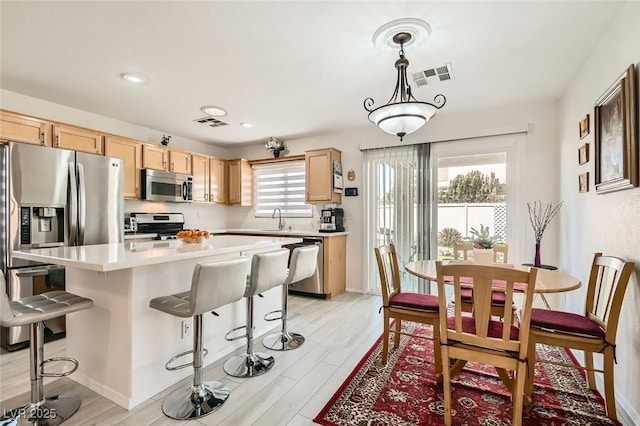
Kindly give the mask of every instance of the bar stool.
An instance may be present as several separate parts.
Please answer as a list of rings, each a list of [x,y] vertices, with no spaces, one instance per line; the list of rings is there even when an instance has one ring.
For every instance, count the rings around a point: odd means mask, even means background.
[[[317,269],[317,258],[319,249],[319,245],[309,245],[295,248],[291,253],[290,266],[288,274],[286,279],[282,286],[282,309],[267,313],[264,318],[267,321],[282,320],[282,326],[281,331],[268,336],[263,340],[263,344],[266,348],[278,351],[283,351],[296,349],[304,343],[305,339],[303,336],[297,333],[288,332],[287,327],[288,297],[288,288],[290,284],[294,284],[307,278],[313,276]],[[269,316],[280,313],[280,317],[271,317]]]
[[[253,255],[250,275],[244,296],[246,300],[246,325],[234,329],[228,332],[225,339],[231,341],[247,338],[246,350],[244,354],[234,356],[224,363],[224,371],[228,374],[235,377],[254,377],[265,373],[274,365],[274,358],[268,354],[253,351],[253,300],[254,296],[281,285],[285,281],[287,274],[287,265],[289,254],[289,249],[282,249],[274,251]],[[230,337],[232,333],[245,328],[245,335]]]
[[[30,369],[31,391],[30,402],[24,406],[4,413],[3,424],[21,424],[58,425],[73,415],[81,405],[80,398],[69,396],[54,396],[44,397],[43,382],[43,377],[62,377],[70,375],[78,369],[78,361],[68,357],[57,357],[44,360],[44,321],[82,310],[92,308],[93,300],[63,291],[53,291],[23,298],[15,301],[9,301],[6,291],[6,285],[4,274],[0,270],[0,280],[2,284],[2,293],[0,297],[0,325],[7,327],[30,325]],[[69,370],[61,373],[45,373],[44,364],[55,361],[69,362],[75,365]]]
[[[241,300],[244,295],[250,264],[248,257],[197,264],[194,269],[190,291],[152,299],[149,304],[151,308],[182,318],[194,317],[193,349],[176,355],[166,363],[165,368],[172,371],[192,366],[194,370],[193,383],[182,387],[169,395],[163,403],[163,411],[166,416],[179,420],[193,419],[207,415],[221,407],[230,395],[229,389],[222,383],[215,381],[203,381],[203,359],[207,352],[203,347],[202,314],[231,303]],[[193,362],[175,366],[170,365],[179,358],[193,352]]]

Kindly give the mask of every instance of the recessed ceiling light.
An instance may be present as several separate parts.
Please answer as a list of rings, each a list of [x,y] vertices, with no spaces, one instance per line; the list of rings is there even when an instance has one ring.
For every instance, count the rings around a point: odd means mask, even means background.
[[[250,128],[254,126],[254,124],[249,122],[241,122],[240,124],[241,126],[246,128]]]
[[[140,75],[132,74],[128,73],[124,73],[120,76],[126,81],[136,84],[142,84],[147,82],[146,78]]]
[[[215,106],[204,106],[200,108],[202,112],[209,115],[219,117],[225,116],[227,115],[227,111],[222,108]]]

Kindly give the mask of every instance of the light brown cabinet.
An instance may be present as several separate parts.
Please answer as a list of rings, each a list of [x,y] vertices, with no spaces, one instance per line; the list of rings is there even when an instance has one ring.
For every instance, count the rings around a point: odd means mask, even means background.
[[[101,155],[103,154],[103,134],[90,130],[76,127],[57,124],[53,124],[53,133],[54,137],[53,142],[53,147]]]
[[[336,236],[328,238],[323,238],[323,250],[324,264],[323,268],[324,292],[328,298],[332,298],[346,290],[346,236]]]
[[[125,199],[140,199],[140,182],[141,176],[140,171],[142,167],[142,143],[134,140],[108,135],[105,138],[105,156],[118,158],[123,160],[124,166],[124,195]]]
[[[342,200],[341,194],[334,192],[333,176],[334,162],[341,163],[341,151],[333,148],[305,151],[306,189],[306,194],[305,201],[310,204],[321,203],[333,203],[340,204]]]
[[[164,171],[168,171],[168,166],[169,154],[168,150],[162,146],[156,145],[148,145],[143,145],[142,160],[142,168],[146,169],[150,169]]]
[[[209,159],[209,201],[218,204],[227,204],[227,161],[213,157]]]
[[[209,157],[193,154],[192,159],[193,187],[193,202],[209,202],[210,173],[209,170]]]
[[[192,174],[192,154],[188,152],[182,151],[173,150],[169,149],[169,166],[168,170],[172,172],[187,174]]]
[[[246,159],[235,159],[227,161],[228,181],[228,204],[231,205],[252,206],[253,202],[253,175],[252,168]]]
[[[51,123],[46,121],[5,111],[0,111],[0,141],[5,142],[12,141],[32,144],[46,146],[51,146],[51,140],[50,133]]]
[[[192,154],[187,152],[169,149],[159,145],[151,145],[145,144],[143,147],[143,168],[164,171],[169,171],[178,173],[191,174],[192,170],[191,158]]]

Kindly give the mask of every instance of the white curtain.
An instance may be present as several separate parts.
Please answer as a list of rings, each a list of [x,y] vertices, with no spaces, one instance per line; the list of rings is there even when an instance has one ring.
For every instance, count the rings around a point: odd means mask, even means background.
[[[429,258],[429,214],[431,210],[428,205],[429,201],[429,144],[419,144],[406,146],[364,150],[364,196],[365,208],[364,269],[365,280],[368,284],[367,293],[380,294],[380,283],[374,251],[375,247],[392,243],[397,247],[403,290],[430,293],[428,281],[420,280],[404,271],[404,264],[414,260]]]

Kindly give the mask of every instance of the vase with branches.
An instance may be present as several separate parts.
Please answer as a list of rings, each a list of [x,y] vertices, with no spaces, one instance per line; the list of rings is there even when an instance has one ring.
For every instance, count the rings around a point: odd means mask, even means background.
[[[534,201],[533,204],[527,202],[527,206],[529,215],[530,222],[534,230],[535,244],[536,249],[535,252],[534,266],[541,267],[540,250],[541,240],[544,233],[551,220],[555,217],[563,205],[563,201],[554,206],[551,202],[547,203],[544,209],[541,201]]]
[[[274,137],[270,137],[265,144],[265,148],[266,150],[271,152],[276,158],[279,157],[281,151],[285,150],[284,141],[278,139]]]

